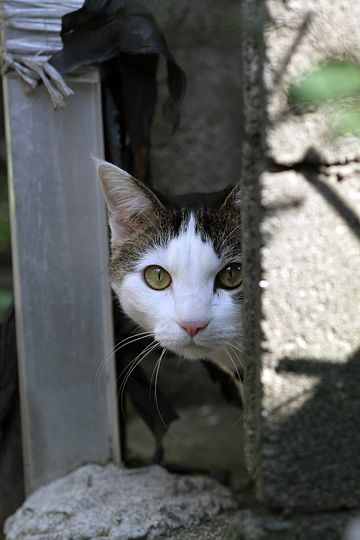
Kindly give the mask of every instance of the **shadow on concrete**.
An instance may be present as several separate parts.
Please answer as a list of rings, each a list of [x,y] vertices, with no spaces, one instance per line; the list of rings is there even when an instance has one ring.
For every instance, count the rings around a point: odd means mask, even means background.
[[[296,171],[303,175],[304,178],[323,198],[336,212],[343,221],[349,228],[356,238],[360,241],[360,220],[358,216],[354,211],[332,187],[321,178],[321,157],[315,148],[309,147],[307,152],[302,161],[288,166],[279,164],[270,160],[267,163],[267,169],[271,172],[277,172]],[[289,204],[275,206],[271,208],[271,212],[278,211],[285,211],[291,208],[300,207],[303,201],[296,199]],[[342,180],[342,184],[346,183],[346,180]]]
[[[339,364],[326,359],[320,360],[309,358],[285,358],[280,361],[276,371],[286,377],[287,374],[318,377],[319,381],[303,405],[293,413],[284,418],[283,410],[289,406],[289,401],[270,411],[266,419],[263,434],[263,440],[265,451],[263,473],[265,481],[265,496],[269,504],[274,508],[285,507],[310,512],[322,510],[339,510],[359,507],[360,489],[360,347],[343,363]]]
[[[305,169],[303,172],[305,178],[308,182],[326,201],[337,213],[348,227],[357,239],[360,241],[360,219],[348,205],[336,192],[330,185],[322,180],[319,173],[315,174],[309,170]]]
[[[266,417],[261,435],[264,449],[262,470],[265,500],[274,508],[292,508],[306,512],[359,508],[360,488],[360,348],[342,363],[328,359],[300,358],[285,358],[279,361],[276,371],[284,376],[292,376],[291,386],[294,386],[294,375],[299,375],[299,391],[279,406],[272,409]],[[332,185],[323,179],[320,169],[321,159],[315,149],[309,148],[308,154],[301,163],[287,167],[272,166],[276,171],[295,170],[308,182],[335,211],[355,237],[360,242],[360,218]],[[300,379],[304,375],[318,380],[312,390],[303,390]],[[295,412],[286,412],[291,410],[291,406],[295,406]],[[278,207],[278,211],[287,210]]]

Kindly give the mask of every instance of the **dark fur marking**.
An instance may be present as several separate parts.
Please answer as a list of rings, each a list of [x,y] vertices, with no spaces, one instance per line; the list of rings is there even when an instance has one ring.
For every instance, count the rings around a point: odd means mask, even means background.
[[[110,264],[110,276],[113,281],[121,279],[125,273],[132,271],[143,254],[153,247],[161,245],[165,246],[170,240],[178,235],[181,229],[189,220],[191,212],[195,215],[196,229],[203,241],[211,241],[217,254],[225,263],[229,261],[239,261],[241,257],[241,222],[240,211],[233,206],[230,201],[224,202],[231,192],[231,187],[219,192],[208,194],[201,194],[197,193],[180,196],[166,196],[156,193],[159,202],[154,204],[154,209],[151,213],[137,216],[133,224],[133,234],[121,245],[113,246]]]

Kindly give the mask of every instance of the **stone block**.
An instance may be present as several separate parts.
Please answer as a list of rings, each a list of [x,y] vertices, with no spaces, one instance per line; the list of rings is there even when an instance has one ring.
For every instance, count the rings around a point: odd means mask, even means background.
[[[172,475],[158,466],[135,469],[118,468],[111,464],[104,467],[97,465],[87,465],[54,482],[41,488],[29,497],[18,511],[5,522],[6,540],[41,540],[45,538],[53,540],[95,539],[99,540],[109,538],[124,540],[139,538],[153,539],[158,537],[173,538],[173,534],[187,530],[204,527],[207,534],[204,538],[213,538],[210,527],[201,524],[223,513],[234,511],[238,506],[229,490],[210,479],[201,477]],[[222,527],[221,522],[216,525]]]

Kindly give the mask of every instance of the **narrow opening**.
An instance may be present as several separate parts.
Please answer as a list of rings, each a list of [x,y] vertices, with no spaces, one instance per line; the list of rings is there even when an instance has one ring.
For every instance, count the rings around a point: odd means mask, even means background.
[[[21,439],[19,393],[18,388],[17,354],[16,347],[15,324],[13,305],[13,295],[11,243],[6,151],[2,87],[1,83],[0,88],[0,317],[1,325],[0,358],[0,493],[0,539],[2,539],[2,524],[8,515],[16,511],[24,499],[24,486]]]
[[[209,18],[219,31],[216,36],[204,22],[196,33],[192,21],[196,16],[197,6],[191,5],[182,15],[182,26],[176,26],[180,15],[174,6],[174,13],[156,13],[171,51],[187,77],[187,92],[182,106],[180,127],[174,135],[162,115],[162,107],[167,95],[167,80],[166,63],[161,60],[157,76],[158,97],[154,123],[151,130],[150,161],[151,185],[166,195],[177,195],[192,192],[215,192],[240,179],[242,131],[240,53],[236,35],[229,36],[225,21],[236,19],[236,14],[226,10],[226,18],[222,7],[215,4],[209,8]],[[123,367],[150,343],[146,339],[120,349],[117,355],[119,414],[122,419],[122,446],[125,463],[129,466],[137,466],[158,461],[170,470],[178,472],[202,472],[210,474],[236,489],[245,486],[249,481],[244,462],[243,447],[242,410],[223,395],[219,381],[214,381],[201,361],[184,360],[169,353],[163,359],[158,370],[158,362],[162,349],[157,349],[141,362],[142,374],[133,373],[128,380],[125,393],[122,386],[129,371]],[[127,336],[120,323],[117,342]],[[113,155],[112,146],[107,144],[107,159]],[[157,399],[153,385],[156,379]],[[146,384],[141,381],[143,374],[147,380]],[[180,417],[172,421],[175,412]],[[140,394],[144,392],[142,404]]]
[[[2,85],[0,88],[0,175],[0,314],[2,318],[12,301],[12,275],[11,252],[10,219],[9,212],[8,189],[7,178],[6,155],[5,130],[4,125],[4,115],[2,91]]]

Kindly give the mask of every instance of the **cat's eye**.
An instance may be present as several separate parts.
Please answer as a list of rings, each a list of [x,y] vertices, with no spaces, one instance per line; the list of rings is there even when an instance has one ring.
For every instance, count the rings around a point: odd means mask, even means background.
[[[240,263],[233,263],[224,267],[217,275],[215,281],[215,286],[226,289],[232,289],[236,288],[241,285],[242,279],[242,269]]]
[[[171,276],[166,270],[159,266],[152,265],[145,268],[144,273],[144,279],[148,286],[156,290],[162,290],[167,288],[171,283]]]

